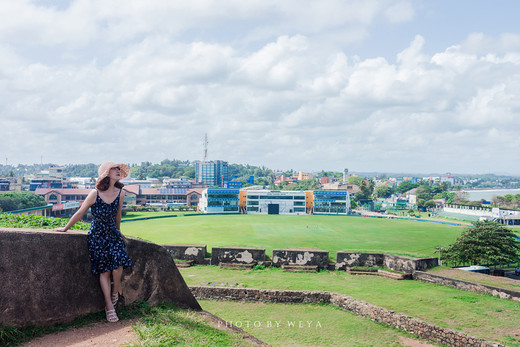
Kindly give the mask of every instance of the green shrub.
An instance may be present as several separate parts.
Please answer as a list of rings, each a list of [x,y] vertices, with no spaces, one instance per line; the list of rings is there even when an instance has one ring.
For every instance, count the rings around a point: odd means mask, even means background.
[[[30,192],[6,192],[0,194],[0,209],[5,212],[6,212],[42,206],[46,206],[47,204],[44,198],[40,196]]]
[[[67,224],[69,219],[63,218],[48,217],[29,215],[14,215],[9,213],[0,214],[0,227],[17,228],[29,228],[48,229],[52,229],[56,228],[63,227]],[[75,230],[88,230],[90,226],[88,223],[78,222],[70,229]]]

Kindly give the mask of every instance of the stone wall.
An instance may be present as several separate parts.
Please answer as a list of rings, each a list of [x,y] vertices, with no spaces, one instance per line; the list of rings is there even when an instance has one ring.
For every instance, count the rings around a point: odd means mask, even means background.
[[[306,248],[296,249],[273,249],[272,265],[279,267],[282,265],[291,265],[314,266],[318,266],[319,268],[326,269],[329,263],[329,252],[320,249]]]
[[[361,266],[365,267],[378,266],[383,266],[385,254],[368,253],[364,253],[344,252],[338,251],[336,259],[336,270],[346,270],[346,267],[352,267]]]
[[[432,342],[450,346],[501,346],[500,344],[488,341],[446,328],[388,310],[363,301],[358,301],[349,296],[333,292],[319,291],[268,290],[262,289],[244,288],[210,287],[192,286],[190,288],[196,297],[200,299],[258,301],[280,303],[329,303],[362,316],[407,332]]]
[[[265,249],[248,248],[230,247],[212,247],[211,265],[216,265],[220,263],[230,263],[251,264],[255,264],[265,261]]]
[[[384,259],[383,266],[390,269],[407,273],[412,273],[418,270],[425,270],[434,267],[438,265],[438,258],[423,258],[419,259],[399,256],[385,254]]]
[[[361,267],[380,266],[385,267],[397,271],[409,273],[419,270],[424,270],[438,265],[438,258],[425,258],[419,259],[386,254],[368,253],[345,252],[339,251],[337,255],[336,269],[343,270],[347,267],[363,266]]]
[[[481,284],[469,282],[462,280],[436,275],[419,271],[415,271],[413,274],[414,279],[430,283],[441,284],[439,285],[450,286],[459,289],[465,290],[478,293],[489,294],[503,299],[507,299],[520,302],[520,292],[496,287],[489,286]]]
[[[221,300],[229,300],[233,301],[237,300],[244,301],[262,302],[283,303],[329,303],[331,296],[330,292],[324,291],[307,291],[285,290],[273,290],[265,289],[243,288],[219,287],[193,286],[189,286],[192,292],[198,299]]]
[[[175,259],[187,260],[192,261],[197,264],[205,264],[204,260],[206,255],[207,247],[206,245],[182,244],[175,244],[173,245],[166,245],[162,246],[171,254],[171,256]]]
[[[31,325],[41,326],[68,322],[78,317],[104,310],[104,302],[99,284],[99,275],[92,275],[87,248],[87,233],[74,231],[63,233],[46,230],[22,229],[0,229],[0,269],[2,284],[0,288],[0,325],[19,327]],[[145,301],[151,304],[163,302],[174,302],[183,307],[201,310],[200,306],[190,291],[166,249],[159,245],[134,239],[128,239],[127,250],[134,264],[132,268],[125,269],[123,273],[123,292],[127,303],[138,301]]]

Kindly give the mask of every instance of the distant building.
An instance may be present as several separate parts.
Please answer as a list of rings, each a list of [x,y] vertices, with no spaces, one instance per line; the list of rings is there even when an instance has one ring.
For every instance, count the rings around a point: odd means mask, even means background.
[[[62,179],[66,178],[65,172],[64,171],[65,167],[51,166],[48,170],[50,178],[51,177],[58,178],[62,178]]]
[[[345,184],[341,182],[336,182],[332,183],[328,183],[323,185],[322,189],[327,190],[347,190],[350,196],[355,195],[358,191],[359,193],[360,189],[357,185],[350,183]]]
[[[192,187],[193,182],[186,177],[183,176],[179,178],[168,178],[163,180],[163,187],[165,188],[180,189],[180,188],[189,189]]]
[[[17,177],[14,177],[8,176],[6,177],[0,177],[0,191],[21,191],[22,189],[22,182],[21,178]]]
[[[202,193],[199,204],[199,210],[208,213],[225,213],[223,214],[232,213],[239,213],[239,199],[240,189],[207,188]]]
[[[195,189],[190,189],[186,194],[186,202],[187,206],[198,206],[200,201],[201,196],[202,198],[202,193],[204,189],[197,188]]]
[[[343,172],[343,182],[346,183],[348,182],[348,170],[346,167]]]
[[[11,182],[9,180],[2,178],[0,178],[0,191],[9,191],[10,189]]]
[[[298,180],[295,178],[286,176],[282,174],[277,174],[275,177],[274,184],[279,184],[283,182],[288,182],[289,184],[292,183],[294,183]]]
[[[91,189],[81,189],[59,188],[38,188],[33,192],[36,194],[44,197],[46,202],[49,204],[63,204],[67,202],[77,202],[81,205],[86,198],[89,193],[90,193]]]
[[[247,214],[306,214],[306,193],[303,191],[282,191],[256,190],[247,190],[246,208]]]
[[[180,205],[197,206],[202,193],[202,189],[170,188],[143,188],[137,184],[130,184],[123,187],[126,195],[124,201],[124,205],[139,205],[143,206],[147,205],[158,206],[175,206]],[[54,205],[53,212],[58,208],[64,208],[72,206],[75,202],[78,208],[83,203],[91,189],[70,189],[64,188],[60,189],[46,188],[39,188],[35,190],[35,194],[39,195],[44,197],[47,203]]]
[[[50,170],[42,171],[34,176],[30,181],[29,191],[34,191],[39,188],[52,188],[56,189],[67,188],[76,188],[77,184],[69,180],[65,177],[64,168],[55,166],[48,169]]]
[[[95,187],[96,181],[94,178],[88,177],[71,177],[70,180],[75,185],[80,189],[94,189]]]
[[[228,162],[220,160],[205,162],[198,162],[196,165],[196,170],[195,177],[196,183],[203,183],[209,186],[215,186],[222,187],[224,183],[228,181]]]
[[[239,189],[243,187],[243,182],[239,181],[229,181],[224,183],[224,188],[232,188]]]
[[[298,181],[307,180],[313,178],[313,175],[300,171],[299,170],[297,177],[296,177]]]
[[[440,181],[441,183],[446,182],[450,183],[451,185],[455,185],[455,177],[451,176],[451,174],[449,173],[447,173],[446,176],[444,176],[440,177]]]
[[[128,177],[123,179],[122,178],[121,182],[126,185],[139,185],[140,188],[150,188],[155,185],[156,186],[162,185],[159,179],[153,178],[148,178],[144,180],[133,179],[133,178]]]
[[[314,190],[313,193],[313,214],[348,214],[350,210],[350,197],[348,191],[340,191],[338,190],[334,191],[318,190]]]
[[[321,185],[325,184],[328,184],[329,182],[329,178],[326,176],[322,177],[320,179],[320,183]]]
[[[320,214],[348,214],[350,210],[350,194],[346,191],[327,191],[323,190],[309,191],[254,190],[250,189],[236,190],[228,189],[209,188],[203,191],[199,207],[200,211],[207,213],[232,213],[255,214],[283,214],[287,215]]]

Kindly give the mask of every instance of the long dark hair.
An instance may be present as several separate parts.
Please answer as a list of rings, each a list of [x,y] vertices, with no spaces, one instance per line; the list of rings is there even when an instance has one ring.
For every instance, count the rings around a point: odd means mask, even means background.
[[[96,184],[96,188],[101,191],[105,191],[109,188],[110,184],[110,177],[107,176]],[[113,185],[118,188],[123,188],[124,186],[123,182],[122,184],[119,180]]]

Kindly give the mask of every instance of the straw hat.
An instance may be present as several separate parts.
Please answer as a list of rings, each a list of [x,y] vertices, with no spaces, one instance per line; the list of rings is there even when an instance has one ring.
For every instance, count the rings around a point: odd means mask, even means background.
[[[98,170],[98,175],[97,182],[99,182],[109,175],[110,171],[111,168],[118,167],[120,168],[120,179],[127,177],[129,173],[129,169],[128,165],[121,163],[118,164],[113,162],[103,162],[105,163],[101,164]]]

